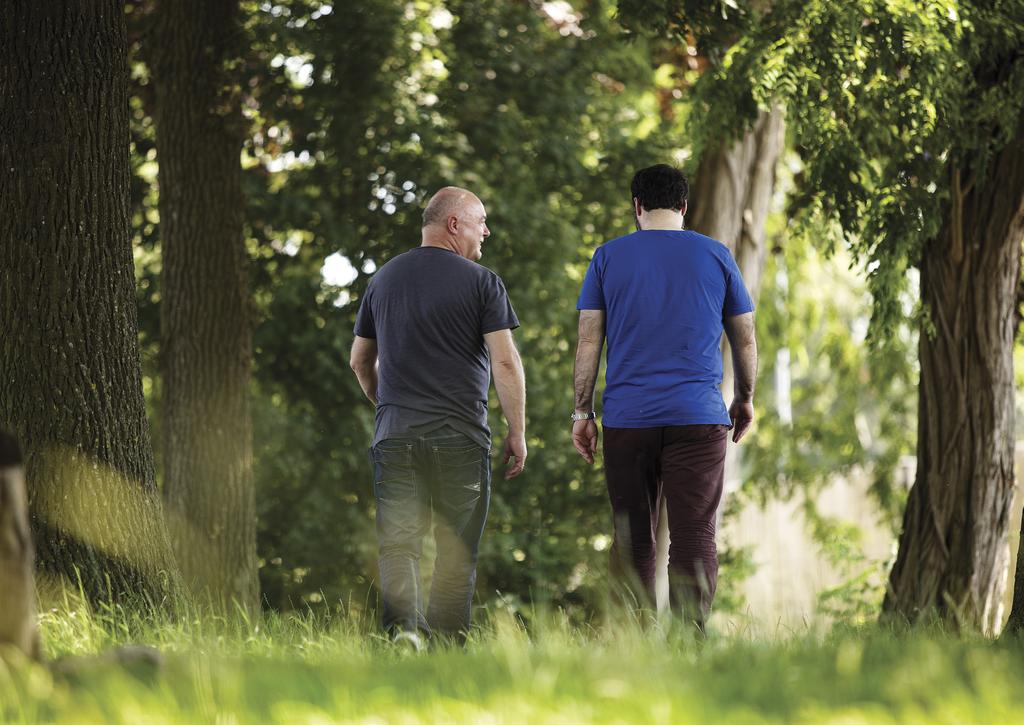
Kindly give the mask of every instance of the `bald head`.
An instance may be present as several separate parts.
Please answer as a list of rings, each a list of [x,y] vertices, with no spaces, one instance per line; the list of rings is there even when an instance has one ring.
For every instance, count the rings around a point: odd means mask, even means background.
[[[459,187],[450,186],[441,189],[432,196],[423,212],[422,245],[446,248],[464,257],[475,261],[481,257],[483,240],[491,234],[486,224],[486,211],[480,199],[470,191]]]
[[[453,186],[449,186],[441,189],[430,198],[423,213],[423,228],[437,224],[442,226],[446,225],[449,217],[459,215],[471,202],[480,202],[475,194],[465,189]]]

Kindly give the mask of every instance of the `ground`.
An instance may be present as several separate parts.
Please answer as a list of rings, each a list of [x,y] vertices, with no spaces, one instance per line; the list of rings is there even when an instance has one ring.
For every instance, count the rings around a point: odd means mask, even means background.
[[[671,626],[640,627],[623,620],[579,626],[556,614],[534,615],[529,625],[504,612],[483,613],[481,626],[466,647],[438,646],[420,654],[396,649],[376,635],[365,618],[343,613],[264,617],[259,624],[231,623],[194,615],[161,624],[118,611],[90,613],[80,607],[72,611],[53,609],[42,614],[43,637],[49,659],[64,660],[57,668],[0,663],[0,721],[16,723],[241,723],[420,722],[545,723],[633,722],[642,723],[898,722],[947,723],[1024,721],[1024,642],[961,638],[934,630],[898,633],[874,628],[755,636],[745,631],[716,632],[703,646]],[[158,666],[136,656],[127,668],[108,654],[127,642],[146,643],[161,654]],[[104,652],[109,656],[98,661],[90,655]]]

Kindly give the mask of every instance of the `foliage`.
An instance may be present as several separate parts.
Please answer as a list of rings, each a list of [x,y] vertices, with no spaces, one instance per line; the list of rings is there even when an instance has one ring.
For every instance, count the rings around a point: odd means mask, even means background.
[[[725,3],[718,21],[685,5],[665,4],[655,0],[621,0],[618,7],[632,26],[673,35],[686,43],[693,32],[701,38],[721,38],[730,27],[734,31],[724,56],[698,84],[695,116],[718,134],[733,135],[749,122],[757,108],[780,104],[786,108],[789,134],[804,164],[790,210],[803,230],[815,229],[824,249],[832,251],[840,241],[847,243],[856,261],[864,265],[875,304],[869,340],[884,344],[907,314],[901,302],[907,288],[907,270],[919,263],[925,241],[937,234],[955,182],[967,189],[1019,126],[1024,99],[1024,1],[995,2],[842,2],[779,0],[769,3]]]
[[[884,350],[871,351],[864,344],[872,303],[856,266],[842,251],[827,262],[807,239],[791,235],[768,260],[757,317],[761,382],[757,398],[757,430],[744,449],[744,484],[746,495],[762,502],[773,496],[801,496],[810,502],[835,475],[846,475],[858,469],[870,472],[874,481],[871,490],[886,520],[895,530],[904,502],[903,483],[895,479],[900,458],[912,453],[916,430],[915,388],[917,373],[914,356],[917,343],[916,329],[904,322]],[[908,310],[916,303],[908,294],[902,302]]]
[[[586,469],[570,446],[565,412],[572,409],[571,370],[576,321],[574,298],[590,255],[598,243],[631,230],[627,183],[634,168],[680,150],[673,136],[683,116],[662,117],[657,99],[658,81],[646,43],[623,44],[608,3],[591,1],[569,16],[554,15],[536,4],[374,0],[340,13],[308,0],[245,4],[251,51],[239,68],[250,132],[244,155],[254,302],[259,322],[255,331],[254,432],[262,587],[267,605],[283,609],[352,598],[372,602],[375,572],[371,473],[365,452],[372,435],[373,416],[346,364],[353,319],[368,278],[382,263],[419,242],[419,212],[429,192],[450,183],[476,190],[488,207],[491,231],[483,262],[502,275],[524,326],[515,333],[527,365],[530,471],[509,485],[496,476],[489,530],[484,538],[479,589],[487,599],[498,591],[512,607],[530,599],[577,600],[603,576],[608,515],[600,469]],[[134,117],[137,260],[146,358],[154,362],[159,349],[159,235],[146,70],[136,51]],[[350,277],[329,285],[322,268],[326,257],[351,266]],[[145,42],[146,4],[134,5],[136,47]],[[154,364],[147,385],[153,410],[160,404]],[[498,446],[504,426],[492,399],[492,426]]]
[[[575,293],[595,246],[632,229],[626,185],[633,169],[650,162],[690,158],[711,135],[733,133],[768,99],[792,90],[783,78],[806,71],[788,67],[774,75],[763,68],[782,47],[765,45],[784,18],[803,23],[781,2],[767,15],[730,4],[693,4],[687,24],[670,15],[659,32],[674,33],[710,59],[709,72],[683,71],[663,44],[636,33],[625,43],[611,2],[580,2],[569,16],[552,14],[538,3],[374,0],[334,13],[315,0],[244,3],[250,51],[238,68],[250,130],[244,156],[256,326],[253,406],[262,588],[267,606],[284,610],[344,601],[372,607],[376,549],[367,447],[374,418],[346,364],[354,315],[369,276],[392,256],[418,243],[419,211],[428,193],[451,182],[475,189],[488,207],[492,232],[481,261],[503,275],[524,327],[515,333],[527,366],[530,466],[526,475],[508,484],[496,476],[490,521],[481,552],[480,597],[522,614],[530,600],[592,605],[601,590],[610,525],[600,467],[584,467],[569,443],[566,413],[570,408]],[[806,165],[797,172],[796,223],[775,214],[769,234],[781,251],[770,260],[758,314],[762,364],[757,433],[746,446],[746,490],[731,505],[777,495],[802,497],[810,507],[829,474],[871,467],[876,497],[891,522],[902,507],[902,492],[893,483],[893,468],[914,437],[912,394],[914,336],[905,324],[894,325],[888,347],[868,357],[862,342],[871,307],[853,272],[837,272],[810,245],[848,231],[822,210],[826,193],[807,196],[825,163],[812,153],[821,143],[797,148]],[[145,40],[147,2],[129,3],[135,44],[133,116],[134,214],[146,388],[152,412],[159,407],[159,225],[147,70],[138,49]],[[783,417],[774,386],[783,349],[790,352],[791,416]],[[337,254],[351,265],[351,275],[333,287],[324,275],[324,259]],[[619,18],[635,31],[644,2],[618,2]],[[723,552],[723,567],[739,577],[750,565],[740,552]],[[853,269],[883,274],[855,243]],[[813,120],[814,109],[789,110],[798,133]],[[842,55],[847,47],[826,33],[815,47]],[[492,426],[498,446],[504,426],[492,399]],[[913,309],[913,298],[901,291],[895,298],[904,316]],[[740,604],[725,587],[719,608]],[[795,36],[787,53],[811,52]],[[843,14],[815,6],[814,13]],[[857,110],[858,130],[868,126]]]
[[[43,615],[43,633],[49,655],[88,654],[118,643],[141,642],[157,645],[166,659],[161,670],[121,667],[111,660],[63,662],[59,669],[72,675],[53,674],[40,666],[0,666],[0,717],[6,722],[132,723],[137,722],[325,722],[359,720],[416,722],[459,721],[529,722],[1005,722],[1024,718],[1024,695],[1016,684],[1024,674],[1024,654],[1018,645],[956,638],[937,632],[909,635],[878,630],[849,630],[822,637],[807,632],[788,637],[758,637],[742,632],[716,636],[700,649],[683,633],[670,628],[645,631],[632,625],[574,627],[556,613],[541,618],[529,631],[507,616],[495,615],[464,649],[439,647],[421,655],[405,654],[366,634],[367,621],[329,610],[315,616],[266,616],[254,632],[215,626],[201,616],[186,624],[142,622],[117,609],[98,614],[61,608]]]

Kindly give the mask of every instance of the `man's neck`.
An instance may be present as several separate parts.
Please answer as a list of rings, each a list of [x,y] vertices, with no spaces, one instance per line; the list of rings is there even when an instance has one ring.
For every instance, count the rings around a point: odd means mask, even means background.
[[[453,243],[447,239],[435,236],[430,238],[423,237],[420,247],[434,247],[458,253]]]
[[[670,230],[677,231],[683,229],[683,216],[680,212],[668,209],[658,209],[650,211],[645,211],[640,224],[642,230]]]

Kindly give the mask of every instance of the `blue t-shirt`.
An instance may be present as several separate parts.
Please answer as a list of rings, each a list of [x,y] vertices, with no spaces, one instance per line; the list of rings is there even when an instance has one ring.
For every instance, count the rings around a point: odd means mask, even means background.
[[[732,424],[720,390],[723,373],[721,351],[724,318],[753,311],[754,306],[730,251],[720,242],[691,231],[643,230],[612,240],[597,249],[585,277],[576,309],[605,310],[607,349],[606,385],[603,398],[603,423],[609,427],[631,428],[702,424]]]

